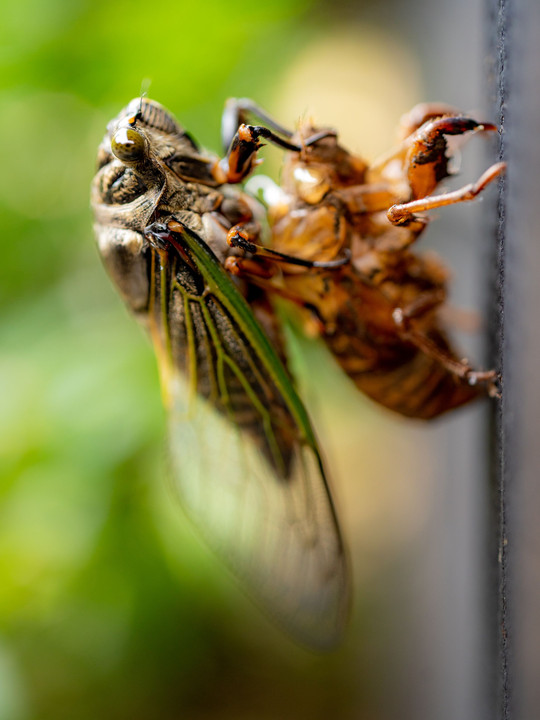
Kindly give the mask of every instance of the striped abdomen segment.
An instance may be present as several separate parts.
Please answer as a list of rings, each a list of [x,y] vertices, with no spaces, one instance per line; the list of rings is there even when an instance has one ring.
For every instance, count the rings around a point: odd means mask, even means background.
[[[429,419],[468,402],[479,395],[479,389],[458,378],[437,360],[408,343],[383,344],[380,337],[377,343],[362,337],[343,334],[338,332],[325,337],[327,344],[341,366],[360,390],[373,400],[394,411],[409,417]],[[442,349],[449,351],[448,343],[441,333],[431,334],[430,339]]]

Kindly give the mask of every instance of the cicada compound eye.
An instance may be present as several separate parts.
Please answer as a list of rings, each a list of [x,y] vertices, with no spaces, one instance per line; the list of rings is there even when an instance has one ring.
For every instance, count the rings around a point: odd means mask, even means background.
[[[116,131],[111,141],[111,149],[113,153],[118,159],[127,164],[138,162],[144,157],[146,150],[146,141],[142,134],[134,128],[128,127],[123,127]]]

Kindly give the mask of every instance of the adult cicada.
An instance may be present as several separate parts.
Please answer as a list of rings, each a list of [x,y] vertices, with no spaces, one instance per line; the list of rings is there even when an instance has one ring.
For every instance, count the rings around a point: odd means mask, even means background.
[[[283,343],[267,291],[254,283],[233,280],[223,268],[229,255],[243,253],[228,246],[237,226],[249,229],[250,237],[258,240],[258,204],[229,184],[238,182],[249,172],[254,161],[252,147],[239,136],[223,162],[205,152],[162,106],[147,99],[135,99],[110,123],[98,153],[98,170],[91,190],[98,244],[105,265],[127,305],[150,333],[157,353],[164,398],[170,415],[170,439],[175,483],[186,511],[255,599],[300,642],[316,648],[332,647],[341,637],[349,602],[349,582],[344,547],[320,452],[308,416],[285,367]],[[262,126],[250,130],[250,138],[265,137],[290,150],[301,150]]]
[[[301,310],[305,330],[321,336],[343,369],[366,395],[388,408],[406,416],[428,419],[469,402],[483,393],[498,395],[495,371],[477,371],[450,345],[440,316],[445,301],[447,272],[440,260],[414,253],[414,244],[429,222],[422,213],[446,205],[472,200],[505,169],[503,162],[492,165],[477,182],[448,193],[430,195],[439,183],[449,175],[450,156],[448,138],[474,132],[497,130],[492,124],[482,124],[443,104],[420,104],[401,120],[401,141],[395,149],[371,165],[339,145],[335,130],[323,130],[303,121],[295,134],[273,125],[297,150],[289,151],[282,173],[282,193],[267,193],[271,228],[271,249],[258,247],[248,228],[238,227],[228,241],[245,250],[245,258],[227,258],[228,269],[262,288],[287,298]],[[267,115],[248,100],[231,100],[227,106],[224,136],[233,135],[231,128],[237,127],[247,144],[252,126],[242,124],[251,113],[268,120]],[[251,141],[254,153],[258,147],[257,131]]]

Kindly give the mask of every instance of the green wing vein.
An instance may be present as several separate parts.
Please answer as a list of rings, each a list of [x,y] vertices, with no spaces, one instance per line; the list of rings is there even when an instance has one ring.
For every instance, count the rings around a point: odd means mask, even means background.
[[[183,324],[185,330],[171,328],[172,373],[169,390],[173,400],[170,418],[170,433],[175,485],[182,504],[209,544],[222,557],[257,602],[301,643],[322,649],[334,646],[342,634],[349,603],[349,588],[346,557],[322,462],[308,416],[282,364],[246,303],[207,246],[196,234],[186,231],[180,238],[199,275],[186,281],[179,272],[173,280],[168,313],[172,323]],[[185,344],[173,342],[175,337],[185,338]],[[198,368],[192,371],[194,357]]]

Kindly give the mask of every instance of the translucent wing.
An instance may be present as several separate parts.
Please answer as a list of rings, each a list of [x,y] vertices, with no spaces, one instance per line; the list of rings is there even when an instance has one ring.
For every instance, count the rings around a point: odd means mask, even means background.
[[[156,282],[162,319],[167,315],[168,326],[156,323],[153,332],[169,397],[171,446],[176,486],[186,510],[208,542],[236,574],[256,601],[295,638],[306,645],[322,649],[331,647],[339,641],[347,615],[349,591],[345,552],[324,470],[308,417],[279,359],[245,301],[202,240],[186,228],[174,222],[175,231],[149,232],[162,243],[169,242],[177,251],[168,276],[162,269],[171,262],[171,251],[161,250],[162,283]]]

